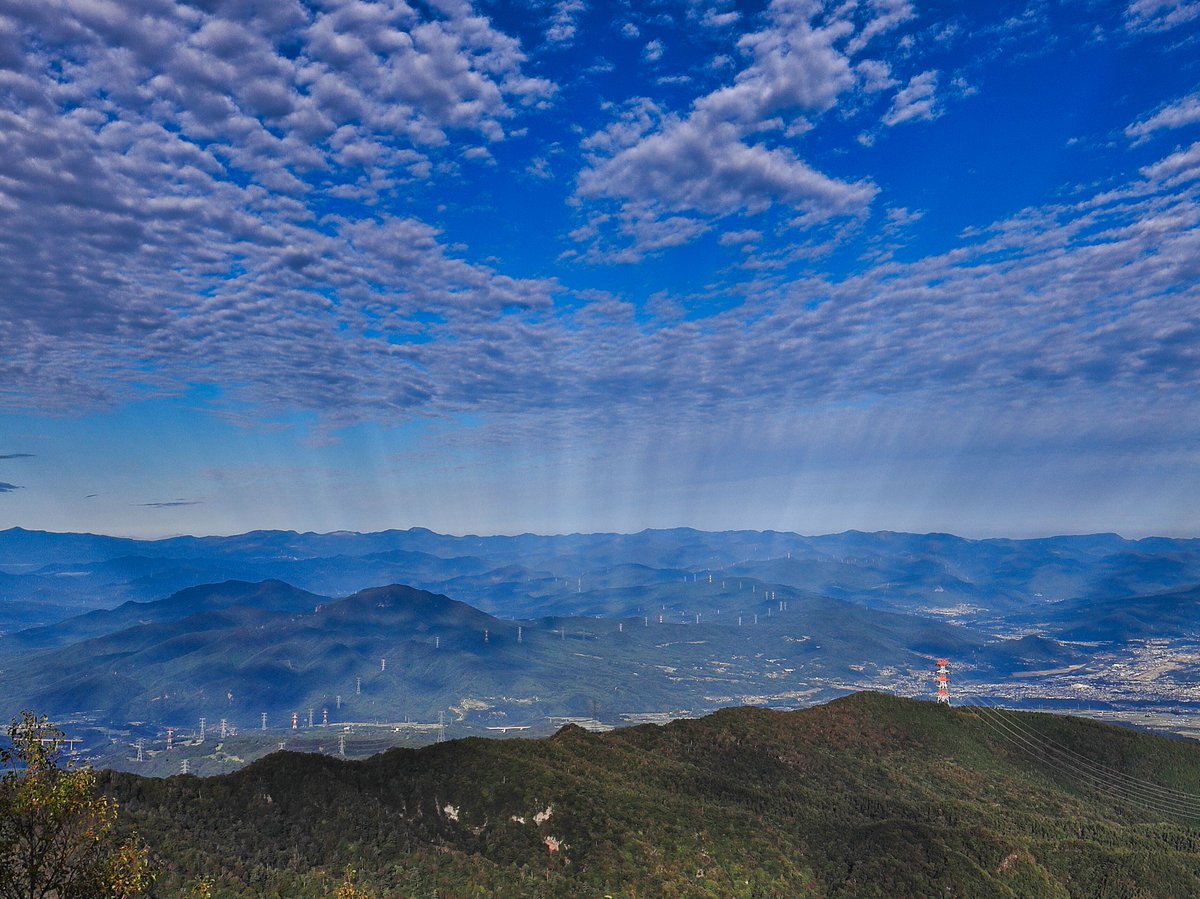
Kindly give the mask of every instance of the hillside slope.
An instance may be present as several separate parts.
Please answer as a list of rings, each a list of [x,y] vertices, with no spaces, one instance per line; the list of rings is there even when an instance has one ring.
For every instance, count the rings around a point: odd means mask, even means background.
[[[1026,897],[1200,896],[1200,746],[1075,719],[944,707],[874,694],[858,694],[812,709],[784,713],[745,708],[724,710],[706,718],[591,735],[572,726],[543,741],[469,739],[412,750],[393,750],[360,763],[281,752],[223,778],[150,780],[108,771],[101,785],[120,801],[125,822],[137,828],[162,862],[161,896],[180,896],[203,873],[218,879],[213,897],[328,896],[345,864],[355,865],[364,883],[384,896],[519,896],[926,897],[936,895]]]

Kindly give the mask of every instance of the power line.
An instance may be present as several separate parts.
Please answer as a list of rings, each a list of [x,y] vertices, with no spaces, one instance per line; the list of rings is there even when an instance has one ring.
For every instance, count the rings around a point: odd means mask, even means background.
[[[1146,794],[1121,778],[1081,766],[1069,759],[1056,756],[1027,731],[1023,731],[1013,726],[1013,718],[992,710],[991,715],[981,714],[981,720],[1002,738],[1037,757],[1040,762],[1072,779],[1082,782],[1086,786],[1117,801],[1141,807],[1152,813],[1195,818],[1200,816],[1200,809],[1189,805],[1183,801]]]
[[[1123,779],[1147,789],[1160,793],[1166,798],[1172,798],[1185,801],[1200,802],[1200,795],[1160,785],[1152,781],[1134,776],[1095,760],[1059,743],[1043,733],[1031,730],[1027,724],[1022,725],[1021,720],[1012,715],[1012,710],[1008,710],[986,697],[975,693],[976,699],[983,703],[984,707],[1004,719],[1022,734],[1048,745],[1061,754],[1070,758],[1074,761],[1111,776]]]
[[[1088,786],[1117,800],[1141,806],[1157,813],[1200,819],[1200,796],[1164,786],[1111,767],[1068,748],[1031,728],[1009,710],[1004,709],[978,693],[973,693],[973,707],[978,713],[980,721],[1004,741],[1038,758],[1041,762],[1073,779],[1081,780]]]

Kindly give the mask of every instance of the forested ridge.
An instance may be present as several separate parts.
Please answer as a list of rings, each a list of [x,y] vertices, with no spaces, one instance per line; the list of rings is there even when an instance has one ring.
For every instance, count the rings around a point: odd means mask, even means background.
[[[1200,895],[1200,797],[1200,746],[1077,719],[943,706],[864,693],[796,713],[734,708],[700,719],[594,735],[572,726],[543,741],[462,739],[417,750],[396,749],[360,762],[283,751],[225,777],[152,779],[103,771],[98,784],[119,802],[124,826],[136,829],[150,847],[159,871],[155,894],[164,897],[195,895],[201,879],[211,879],[213,899],[256,896],[333,896],[348,864],[358,871],[358,889],[379,896],[845,896],[1163,897]]]

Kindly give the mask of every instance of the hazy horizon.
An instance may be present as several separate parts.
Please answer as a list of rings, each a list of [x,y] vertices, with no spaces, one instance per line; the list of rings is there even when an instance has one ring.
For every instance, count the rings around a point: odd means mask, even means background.
[[[528,531],[494,532],[471,531],[453,532],[429,528],[418,524],[369,530],[356,529],[304,530],[293,528],[250,528],[244,531],[221,533],[180,532],[149,535],[87,531],[61,531],[12,525],[0,530],[17,530],[63,536],[90,536],[151,542],[180,538],[213,539],[234,538],[260,532],[323,536],[376,534],[391,531],[427,531],[436,535],[457,538],[513,538],[527,536],[543,537],[634,536],[642,533],[687,530],[712,534],[746,532],[793,534],[804,539],[840,536],[848,533],[909,535],[914,536],[948,536],[970,541],[1003,540],[1017,541],[1112,536],[1131,542],[1150,539],[1191,540],[1200,539],[1200,534],[1189,533],[1171,534],[1164,533],[1126,534],[1111,530],[1100,530],[1084,532],[1039,533],[1023,535],[1002,534],[976,535],[946,531],[907,531],[888,528],[848,528],[839,531],[805,532],[792,529],[735,527],[725,528],[702,528],[684,524],[641,528],[635,531],[576,531],[556,533]]]

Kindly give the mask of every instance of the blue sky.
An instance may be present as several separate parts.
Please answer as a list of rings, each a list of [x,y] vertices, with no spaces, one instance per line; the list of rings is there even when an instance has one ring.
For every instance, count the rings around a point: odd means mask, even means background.
[[[865,0],[823,3],[375,2],[0,0],[0,525],[152,536],[275,527],[319,530],[422,526],[458,533],[636,530],[645,527],[944,530],[978,537],[1112,530],[1128,535],[1200,533],[1200,1],[966,3]]]

